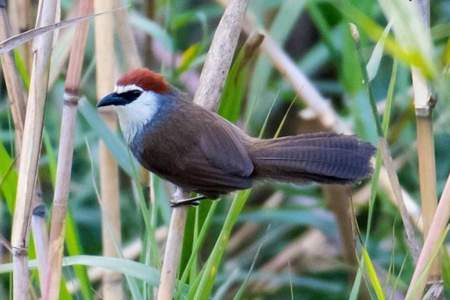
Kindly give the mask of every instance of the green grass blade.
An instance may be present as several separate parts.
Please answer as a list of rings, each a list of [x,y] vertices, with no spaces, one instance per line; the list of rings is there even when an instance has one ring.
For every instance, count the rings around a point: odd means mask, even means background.
[[[79,265],[103,268],[142,280],[143,280],[154,286],[156,286],[159,282],[159,271],[156,269],[141,263],[130,260],[120,258],[89,255],[81,255],[77,256],[69,256],[63,258],[63,267]],[[0,273],[7,273],[12,272],[12,263],[0,264]],[[37,268],[37,260],[29,260],[29,268],[33,269]]]
[[[236,122],[241,115],[241,110],[242,102],[244,97],[246,84],[247,84],[250,72],[249,68],[257,50],[259,44],[254,45],[250,45],[246,43],[240,50],[230,70],[226,80],[218,111],[220,115],[232,122]],[[258,37],[262,42],[262,37]]]
[[[231,233],[231,231],[238,218],[238,217],[250,195],[250,190],[246,190],[238,193],[233,201],[217,241],[209,257],[205,266],[197,288],[195,286],[191,286],[190,292],[188,295],[188,299],[197,299],[201,300],[205,299],[209,299],[218,269]]]
[[[378,300],[385,300],[385,296],[379,279],[376,272],[375,268],[369,255],[366,249],[364,247],[362,250],[363,260],[368,277],[373,289],[374,289],[376,295]]]
[[[16,193],[16,188],[17,184],[18,176],[17,172],[15,168],[15,160],[10,157],[7,150],[1,142],[0,144],[0,190],[6,202],[8,209],[12,216],[14,212]]]

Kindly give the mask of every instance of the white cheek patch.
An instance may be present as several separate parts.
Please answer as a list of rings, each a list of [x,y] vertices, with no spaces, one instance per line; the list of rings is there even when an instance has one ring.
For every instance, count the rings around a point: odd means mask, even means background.
[[[118,115],[121,128],[125,138],[128,144],[132,142],[136,134],[143,128],[145,124],[150,123],[158,110],[160,105],[158,97],[156,94],[150,91],[144,91],[138,98],[127,105],[119,106],[114,107]]]

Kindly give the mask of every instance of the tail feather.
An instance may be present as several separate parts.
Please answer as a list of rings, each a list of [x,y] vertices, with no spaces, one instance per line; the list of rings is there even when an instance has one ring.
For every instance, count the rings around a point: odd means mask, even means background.
[[[370,160],[374,153],[375,148],[371,144],[361,141],[354,136],[341,135],[329,133],[313,134],[292,136],[268,140],[262,140],[256,143],[251,150],[251,156],[255,166],[254,176],[257,178],[270,178],[283,181],[296,182],[314,181],[324,183],[349,183],[361,180],[369,176],[372,172]]]

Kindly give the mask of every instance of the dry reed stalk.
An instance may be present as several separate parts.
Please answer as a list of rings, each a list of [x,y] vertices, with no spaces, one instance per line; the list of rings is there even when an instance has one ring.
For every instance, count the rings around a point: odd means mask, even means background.
[[[340,247],[344,260],[350,268],[348,269],[349,278],[349,282],[354,282],[358,269],[357,248],[356,250],[354,222],[356,217],[352,211],[352,204],[351,187],[338,185],[325,185],[323,188],[326,200],[328,206],[335,216],[339,231],[339,235],[341,240]],[[371,299],[370,296],[367,285],[363,284],[359,292],[359,300],[367,299]]]
[[[78,102],[80,97],[79,92],[79,88],[84,57],[84,53],[88,30],[88,21],[84,21],[77,26],[76,32],[71,49],[69,64],[64,92],[64,103],[61,121],[60,139],[55,187],[52,212],[48,261],[48,269],[46,274],[45,287],[43,294],[43,299],[58,299],[60,290],[61,273],[64,244],[65,224],[68,197],[70,189],[70,184],[74,144],[74,137]],[[81,0],[79,8],[79,16],[88,15],[92,9],[92,0]]]
[[[28,228],[30,223],[32,201],[35,191],[37,176],[37,169],[40,151],[44,114],[44,109],[48,80],[49,65],[51,53],[53,36],[53,31],[37,37],[33,42],[33,47],[34,51],[31,75],[30,89],[27,104],[27,112],[25,120],[21,157],[20,161],[15,213],[14,213],[11,241],[13,252],[13,293],[14,299],[27,299],[29,282],[28,274],[27,249]],[[57,4],[57,0],[42,0],[39,2],[40,14],[37,19],[37,26],[43,26],[53,24],[55,19]]]
[[[237,251],[241,246],[242,244],[246,243],[255,236],[255,235],[261,227],[261,224],[249,223],[245,223],[232,235],[228,243],[226,251],[231,255]],[[282,192],[277,191],[267,198],[267,200],[263,203],[262,208],[265,209],[272,209],[278,207],[282,203],[284,195]]]
[[[448,224],[450,216],[450,175],[449,175],[438,205],[432,222],[429,228],[429,232],[426,237],[423,247],[418,260],[405,298],[410,300],[414,299],[421,299],[426,282],[431,269],[426,267],[432,262],[433,255],[440,240]]]
[[[187,207],[175,207],[172,211],[165,248],[163,261],[161,269],[161,273],[160,282],[157,293],[157,300],[171,300],[173,296],[173,292],[175,287],[178,267],[180,260],[185,228],[185,226],[187,215]],[[173,197],[175,201],[188,197],[188,194],[184,193],[178,188]]]
[[[100,179],[102,230],[102,234],[103,256],[118,256],[117,250],[121,243],[121,227],[119,193],[119,177],[117,164],[104,143],[100,141],[99,152]],[[114,19],[112,14],[100,15],[95,20],[95,45],[97,68],[96,67],[97,85],[97,96],[99,99],[112,91],[114,87],[116,70],[115,65],[114,38]],[[103,279],[102,289],[103,299],[110,300],[119,299],[123,299],[122,276],[120,273],[110,272],[105,272]],[[95,13],[113,10],[114,4],[114,0],[94,0]],[[101,113],[107,124],[113,131],[117,129],[117,125],[115,116],[111,110],[105,109]]]
[[[354,237],[353,223],[351,203],[351,188],[346,186],[334,185],[327,185],[323,188],[325,195],[327,205],[335,215],[342,241],[341,247],[343,256],[345,260],[350,266],[354,266],[358,265],[356,254],[356,247]]]
[[[210,110],[215,110],[217,109],[224,83],[229,70],[241,30],[242,23],[249,0],[231,0],[224,12],[216,30],[203,67],[198,88],[194,97],[194,102]],[[160,285],[158,291],[157,299],[160,300],[172,299],[173,291],[176,281],[176,275],[180,257],[187,213],[187,207],[175,207],[172,212],[168,236],[161,273]]]
[[[386,139],[382,137],[379,140],[379,147],[385,168],[392,188],[393,194],[395,201],[400,213],[405,230],[407,240],[407,244],[409,248],[414,261],[417,261],[419,254],[420,250],[420,246],[415,234],[413,223],[408,213],[399,181]]]
[[[412,68],[412,73],[413,93],[416,117],[417,135],[417,146],[419,169],[420,194],[422,211],[422,217],[424,230],[423,234],[426,239],[437,206],[436,175],[435,155],[433,134],[432,113],[433,105],[429,88],[425,79],[417,68]],[[417,20],[418,22],[422,21],[425,27],[429,27],[429,22],[430,4],[428,0],[420,0],[418,6],[421,11],[422,20]],[[440,269],[439,262],[437,259],[430,273],[430,279],[435,280],[439,280],[440,276]]]
[[[22,145],[23,131],[26,109],[26,94],[22,82],[18,73],[11,53],[6,53],[0,57],[1,64],[4,71],[5,78],[15,130],[16,158],[17,165],[19,164]],[[42,204],[41,188],[39,182],[37,182],[33,198],[31,224],[35,246],[39,272],[41,274],[45,274],[47,267],[48,236],[45,215],[45,208]],[[6,13],[4,1],[0,1],[0,40],[4,40],[10,36],[10,27]],[[44,276],[39,276],[41,291],[44,287]]]

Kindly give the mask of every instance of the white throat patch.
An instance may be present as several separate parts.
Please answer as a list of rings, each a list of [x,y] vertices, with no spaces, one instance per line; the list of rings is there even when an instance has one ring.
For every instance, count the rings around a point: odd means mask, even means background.
[[[117,112],[121,129],[128,144],[130,144],[137,133],[143,128],[145,124],[149,123],[157,112],[160,106],[158,95],[151,91],[143,91],[141,95],[137,99],[126,105],[114,106],[114,108]],[[129,86],[125,86],[126,90],[120,90],[116,87],[117,93],[121,93],[137,88],[126,88]]]

